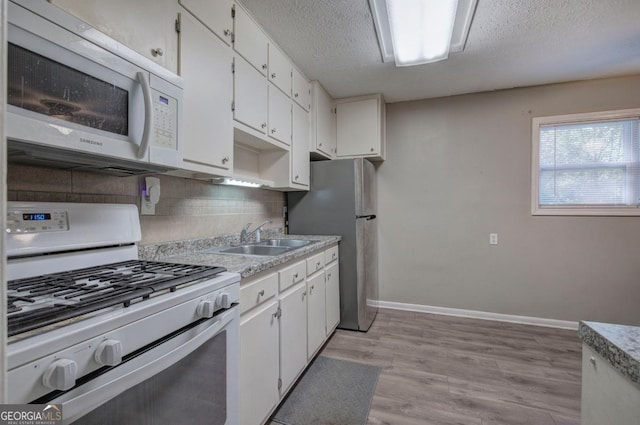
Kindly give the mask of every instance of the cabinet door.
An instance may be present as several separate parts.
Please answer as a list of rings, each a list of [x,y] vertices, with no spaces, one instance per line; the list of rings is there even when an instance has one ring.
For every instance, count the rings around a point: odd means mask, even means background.
[[[233,136],[231,102],[232,98],[232,75],[231,71],[232,55],[230,48],[187,12],[183,10],[181,14],[180,55],[180,73],[184,81],[184,100],[183,129],[184,143],[183,156],[186,161],[205,167],[210,166],[223,170],[230,170],[233,163]],[[187,162],[185,168],[190,168]]]
[[[308,342],[307,353],[308,359],[311,359],[315,353],[326,339],[325,301],[325,272],[317,273],[307,281],[308,305],[307,325],[308,329],[308,333],[307,342]]]
[[[628,425],[638,425],[640,416],[640,387],[632,383],[629,378],[624,376],[618,371],[605,359],[590,347],[582,343],[582,382],[581,405],[581,425],[601,425],[605,424]]]
[[[326,276],[326,330],[328,334],[337,326],[340,320],[340,300],[339,277],[339,271],[338,262],[335,262],[325,270]]]
[[[232,14],[233,0],[179,0],[179,3],[201,21],[209,30],[213,31],[216,35],[222,39],[225,44],[231,45],[233,26],[233,19]]]
[[[235,106],[233,115],[234,119],[262,133],[266,134],[267,128],[267,110],[268,100],[266,79],[258,72],[245,60],[239,56],[235,56],[234,86],[234,100]]]
[[[292,78],[291,74],[292,72],[292,66],[288,59],[274,44],[270,43],[269,46],[269,64],[268,79],[288,96],[291,94]]]
[[[138,0],[134,1],[126,0],[97,1],[75,0],[49,0],[54,4],[65,10],[123,44],[173,72],[177,72],[177,48],[178,38],[175,28],[175,21],[179,5],[172,0]]]
[[[279,375],[279,362],[278,321],[277,317],[278,304],[274,301],[255,313],[241,318],[240,331],[241,344],[240,349],[240,417],[242,425],[261,425],[279,399],[278,383]]]
[[[292,73],[292,95],[295,102],[296,102],[307,111],[309,111],[311,107],[311,86],[304,76],[297,69],[293,68]]]
[[[307,346],[306,342],[307,332],[307,302],[306,297],[307,291],[306,284],[303,283],[280,298],[281,317],[280,320],[280,376],[282,381],[281,394],[285,394],[289,387],[307,364]]]
[[[244,9],[236,4],[235,10],[234,49],[262,74],[266,75],[268,67],[267,63],[268,47],[268,40],[266,36]]]
[[[337,157],[343,157],[370,155],[374,155],[378,154],[380,133],[379,135],[379,117],[378,100],[374,98],[361,100],[337,103],[336,107],[337,111],[337,132],[338,148]]]
[[[314,96],[316,96],[316,102],[317,108],[315,112],[316,116],[315,141],[315,149],[331,157],[335,155],[336,143],[336,115],[334,109],[333,101],[329,95],[317,83],[314,88]]]
[[[269,107],[268,111],[269,115],[269,137],[277,140],[287,145],[291,145],[291,130],[292,120],[291,103],[288,97],[271,84],[268,85],[269,97]]]
[[[291,157],[292,159],[291,182],[309,186],[310,180],[309,137],[309,114],[298,105],[293,104],[293,140],[291,149],[292,151]]]

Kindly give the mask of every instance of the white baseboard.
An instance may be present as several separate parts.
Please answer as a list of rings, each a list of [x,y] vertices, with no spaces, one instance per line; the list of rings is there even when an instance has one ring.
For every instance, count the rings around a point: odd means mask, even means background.
[[[521,316],[479,311],[432,306],[384,301],[378,301],[378,307],[382,308],[418,312],[480,319],[524,324],[531,325],[565,329],[578,330],[578,322],[560,320],[525,316]]]

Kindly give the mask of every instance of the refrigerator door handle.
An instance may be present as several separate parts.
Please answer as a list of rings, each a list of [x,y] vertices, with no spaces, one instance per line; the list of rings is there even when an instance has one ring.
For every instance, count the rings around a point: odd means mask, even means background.
[[[363,218],[368,219],[366,220],[371,220],[376,219],[376,215],[356,215],[356,219]]]

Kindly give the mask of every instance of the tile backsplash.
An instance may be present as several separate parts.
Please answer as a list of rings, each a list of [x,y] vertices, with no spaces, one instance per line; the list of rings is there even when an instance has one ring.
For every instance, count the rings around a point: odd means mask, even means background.
[[[284,228],[282,211],[286,201],[284,193],[266,190],[217,185],[202,181],[159,175],[161,183],[161,196],[154,216],[141,215],[142,244],[208,237],[239,232],[246,223],[251,222],[257,225],[269,219],[274,222],[264,228]],[[20,164],[8,164],[7,175],[8,201],[76,202],[99,203],[131,203],[140,207],[141,193],[144,186],[144,176],[118,177],[95,173],[54,169]]]

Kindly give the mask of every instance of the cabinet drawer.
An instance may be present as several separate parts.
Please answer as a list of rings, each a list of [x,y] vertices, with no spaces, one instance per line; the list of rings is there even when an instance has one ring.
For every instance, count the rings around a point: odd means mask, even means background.
[[[305,261],[301,261],[280,271],[279,274],[280,280],[279,284],[279,288],[281,292],[293,285],[304,280],[305,276]]]
[[[337,260],[338,260],[339,251],[338,250],[338,246],[335,246],[330,248],[325,251],[325,264],[327,265]]]
[[[275,296],[278,288],[278,273],[274,273],[241,287],[240,292],[240,300],[241,314],[261,304],[267,300]]]
[[[324,267],[324,252],[316,255],[306,260],[306,268],[307,276],[309,276],[320,270]]]

